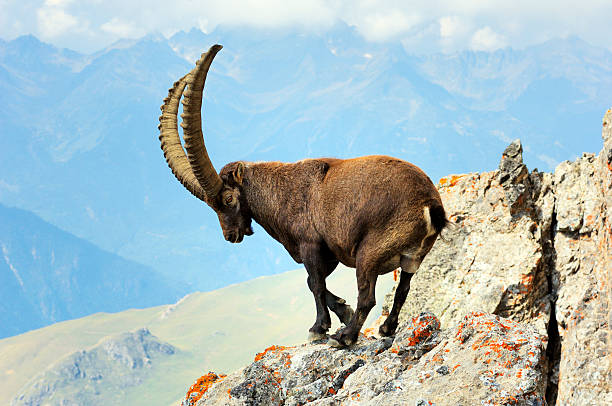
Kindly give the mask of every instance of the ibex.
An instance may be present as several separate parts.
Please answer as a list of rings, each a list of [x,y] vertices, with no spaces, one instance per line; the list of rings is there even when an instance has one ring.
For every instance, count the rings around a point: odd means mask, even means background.
[[[410,280],[448,222],[439,193],[427,175],[416,166],[402,160],[386,156],[368,156],[344,160],[331,158],[308,159],[292,163],[270,162],[234,162],[226,164],[218,175],[210,160],[204,143],[201,124],[201,107],[204,84],[211,62],[222,46],[214,45],[200,59],[193,70],[175,83],[161,108],[160,125],[160,141],[167,163],[178,180],[195,196],[210,206],[217,214],[225,240],[234,243],[242,242],[244,236],[253,234],[250,221],[255,220],[275,239],[281,243],[297,263],[303,263],[308,273],[307,283],[316,303],[316,321],[309,330],[309,340],[323,339],[331,326],[329,307],[345,326],[329,338],[328,343],[336,347],[349,346],[355,342],[369,312],[375,304],[375,287],[378,275],[387,273],[401,266],[402,271],[395,295],[392,310],[378,332],[384,336],[394,335],[397,326],[399,313],[408,293]],[[339,262],[356,269],[358,296],[356,311],[326,288],[326,277],[331,274]],[[184,150],[177,127],[179,101],[184,92],[183,122]]]

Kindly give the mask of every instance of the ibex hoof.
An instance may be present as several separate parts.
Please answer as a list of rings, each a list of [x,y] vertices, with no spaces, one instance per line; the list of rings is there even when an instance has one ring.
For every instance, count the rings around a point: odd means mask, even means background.
[[[335,336],[331,336],[327,342],[328,345],[335,348],[343,348],[351,346],[357,340],[351,339],[351,338],[347,336],[343,337],[338,334],[333,335]]]
[[[327,342],[328,345],[335,348],[343,348],[346,346],[344,345],[335,339],[331,338],[329,338],[329,339]]]
[[[327,339],[327,334],[323,333],[318,333],[310,331],[308,335],[308,341],[311,342]]]
[[[384,324],[379,328],[379,332],[380,336],[385,337],[393,336],[395,333],[396,328],[392,328]]]

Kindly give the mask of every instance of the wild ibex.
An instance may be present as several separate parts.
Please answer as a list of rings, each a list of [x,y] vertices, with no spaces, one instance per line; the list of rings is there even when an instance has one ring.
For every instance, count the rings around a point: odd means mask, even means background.
[[[309,330],[311,340],[324,338],[331,325],[329,307],[346,326],[329,338],[329,345],[348,346],[355,342],[369,312],[375,304],[375,286],[378,276],[401,266],[402,270],[392,309],[379,331],[383,336],[394,335],[398,322],[398,315],[408,293],[410,280],[447,222],[440,196],[428,176],[417,167],[405,161],[385,156],[369,156],[345,160],[329,158],[303,160],[295,163],[265,162],[231,162],[217,174],[208,156],[201,129],[201,105],[204,84],[211,62],[222,46],[214,45],[197,63],[193,70],[174,84],[161,109],[159,138],[167,163],[178,180],[195,196],[209,205],[217,214],[225,239],[233,243],[240,243],[245,235],[252,235],[251,221],[255,220],[275,239],[281,243],[297,263],[303,263],[308,273],[307,283],[314,296],[317,314],[315,323]],[[340,262],[356,269],[358,296],[356,311],[326,288],[325,280]],[[178,105],[184,91],[183,111],[184,146],[183,150],[177,126]]]

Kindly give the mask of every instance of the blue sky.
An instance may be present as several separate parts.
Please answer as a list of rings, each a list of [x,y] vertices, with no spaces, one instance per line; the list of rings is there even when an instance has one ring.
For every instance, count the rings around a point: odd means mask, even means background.
[[[146,2],[123,0],[0,0],[0,39],[9,40],[24,34],[33,34],[47,42],[83,52],[94,52],[121,38],[136,38],[154,32],[168,36],[178,31],[196,27],[208,33],[219,25],[258,27],[268,29],[290,29],[310,32],[325,31],[340,20],[354,27],[369,41],[401,41],[406,47],[421,53],[434,51],[451,52],[464,49],[491,50],[508,46],[519,48],[558,37],[578,36],[589,42],[612,50],[612,31],[609,19],[612,14],[612,0],[588,0],[580,2],[563,0],[523,0],[501,1],[463,0],[459,1],[431,0],[383,0],[222,0],[150,0]]]

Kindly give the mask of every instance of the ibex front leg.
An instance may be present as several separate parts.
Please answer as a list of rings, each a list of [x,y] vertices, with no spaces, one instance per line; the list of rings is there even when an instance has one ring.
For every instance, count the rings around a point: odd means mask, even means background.
[[[315,301],[317,316],[314,324],[309,330],[309,341],[325,338],[327,332],[331,326],[331,320],[328,308],[327,300],[328,292],[326,288],[325,278],[330,274],[337,265],[338,261],[326,254],[326,253],[319,244],[304,244],[300,249],[302,260],[308,273],[307,283],[309,288],[313,294]]]

